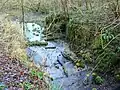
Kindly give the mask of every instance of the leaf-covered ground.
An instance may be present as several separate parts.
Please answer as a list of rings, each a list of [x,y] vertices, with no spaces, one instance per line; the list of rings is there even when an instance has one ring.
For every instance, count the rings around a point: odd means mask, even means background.
[[[29,68],[25,67],[25,65],[21,64],[19,60],[14,59],[7,56],[2,55],[1,57],[0,55],[0,83],[4,83],[5,85],[8,89],[9,90],[27,90],[28,88],[32,88],[28,90],[35,90],[36,87],[37,89],[38,90],[44,90],[43,87],[45,87],[45,84],[43,80],[38,79],[38,77],[33,76],[35,77],[33,77],[30,72]]]
[[[24,64],[24,63],[20,61],[23,60],[26,62],[24,59],[21,59],[11,58],[15,56],[10,57],[13,52],[12,51],[16,52],[13,54],[18,58],[20,55],[25,53],[20,51],[25,49],[26,48],[21,46],[24,46],[24,37],[19,37],[23,35],[19,35],[17,34],[22,34],[17,30],[21,30],[21,28],[11,21],[11,18],[9,21],[11,22],[8,22],[8,20],[5,22],[4,23],[6,15],[7,14],[4,14],[0,13],[0,90],[5,90],[6,87],[7,89],[8,90],[46,90],[47,85],[46,85],[45,81],[40,79],[41,78],[40,75],[32,75],[33,71],[35,71],[38,73],[36,74],[41,74],[42,72],[33,66],[29,67],[29,65]],[[13,36],[19,36],[18,38]],[[8,24],[8,28],[7,26]],[[12,44],[12,48],[11,46]],[[17,54],[18,52],[19,54]]]

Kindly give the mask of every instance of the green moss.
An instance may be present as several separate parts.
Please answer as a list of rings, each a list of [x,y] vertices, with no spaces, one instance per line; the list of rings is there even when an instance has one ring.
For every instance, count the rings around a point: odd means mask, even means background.
[[[95,77],[98,75],[96,73],[92,73],[92,76]]]
[[[32,41],[34,42],[29,42],[28,41],[27,46],[45,46],[49,44],[46,42]]]
[[[59,37],[48,37],[44,40],[47,41],[53,41],[57,39],[59,39]]]
[[[75,65],[77,68],[81,67],[79,68],[84,68],[85,66],[85,64],[81,61],[83,60],[77,60],[75,63]]]
[[[120,81],[120,74],[116,74],[118,75],[115,75],[115,79],[118,81]]]
[[[92,88],[92,90],[98,90],[96,88]]]
[[[4,90],[6,87],[7,86],[0,86],[0,90]]]
[[[80,53],[79,51],[77,55],[83,58],[85,62],[85,63],[90,64],[93,62],[92,58],[92,54],[88,51],[83,50],[85,51],[81,50]]]
[[[101,84],[104,82],[104,79],[95,73],[92,73],[93,79],[92,78],[93,83],[100,85]]]

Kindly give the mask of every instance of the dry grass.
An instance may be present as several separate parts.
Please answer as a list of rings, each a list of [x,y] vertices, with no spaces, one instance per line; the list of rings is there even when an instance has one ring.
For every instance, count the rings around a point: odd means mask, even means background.
[[[7,52],[5,53],[11,56],[19,59],[22,60],[26,59],[27,57],[25,53],[26,53],[25,51],[26,41],[24,39],[23,33],[22,26],[20,26],[20,24],[16,22],[12,22],[11,20],[7,19],[4,18],[3,16],[5,16],[6,15],[2,15],[0,21],[1,22],[0,29],[1,34],[0,37],[0,42],[3,42],[4,44],[4,51],[2,52]]]

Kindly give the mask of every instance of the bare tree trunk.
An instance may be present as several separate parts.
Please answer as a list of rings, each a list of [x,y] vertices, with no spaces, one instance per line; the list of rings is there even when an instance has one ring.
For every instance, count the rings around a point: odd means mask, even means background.
[[[25,27],[24,22],[25,24],[24,17],[24,5],[23,7],[24,3],[24,0],[21,0],[21,4],[22,12],[22,18],[23,30],[23,35],[25,35],[25,28],[24,25]]]

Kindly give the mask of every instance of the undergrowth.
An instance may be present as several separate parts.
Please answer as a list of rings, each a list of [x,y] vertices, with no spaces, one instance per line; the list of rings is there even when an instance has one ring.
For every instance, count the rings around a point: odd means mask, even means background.
[[[89,64],[93,66],[93,71],[100,73],[104,74],[103,75],[111,73],[116,77],[120,76],[120,55],[119,57],[120,49],[120,36],[120,20],[119,22],[120,16],[120,1],[118,0],[67,0],[24,0],[24,10],[27,11],[38,12],[44,14],[48,14],[48,17],[46,17],[46,33],[48,36],[52,36],[54,37],[56,33],[58,37],[62,34],[61,33],[65,35],[67,40],[70,44],[71,49],[75,51],[77,55],[77,56],[82,57],[82,58],[86,64]],[[12,22],[8,21],[9,23],[2,23],[5,29],[5,31],[3,31],[2,37],[5,36],[2,39],[4,43],[9,43],[5,46],[10,54],[15,57],[19,55],[25,58],[24,50],[21,48],[25,47],[25,43],[23,39],[24,38],[19,37],[19,30],[21,30],[22,29],[16,30],[16,29],[11,23]],[[6,0],[8,1],[1,0],[1,10],[9,10],[14,9],[21,10],[21,4],[20,0]],[[24,55],[20,55],[22,53],[19,52],[23,52]],[[16,37],[13,33],[17,34],[17,36]],[[8,34],[6,37],[6,33]],[[20,45],[22,42],[22,46]]]
[[[78,1],[71,1],[67,0],[67,3],[64,3],[63,9],[63,11],[62,12],[58,12],[46,18],[47,29],[48,31],[48,27],[52,32],[55,31],[57,32],[64,31],[60,28],[63,27],[66,36],[67,40],[70,44],[71,49],[74,50],[79,57],[82,57],[85,63],[96,67],[93,67],[93,71],[97,72],[98,73],[102,73],[103,75],[107,74],[111,74],[116,77],[116,74],[118,77],[120,70],[120,66],[119,68],[120,62],[119,50],[120,42],[120,31],[119,33],[120,25],[119,21],[120,15],[120,2],[117,0],[112,1],[110,0],[99,1],[99,3],[98,4],[98,0],[94,0],[82,2],[82,0]],[[66,19],[62,19],[62,17],[64,17],[68,18],[67,24],[65,20]],[[64,23],[65,21],[66,25],[62,25],[63,21]],[[61,18],[59,21],[58,18]],[[67,10],[64,9],[65,7]],[[63,0],[62,0],[61,2],[61,4]],[[68,15],[65,14],[67,13]]]
[[[5,46],[3,47],[6,53],[12,57],[22,60],[26,60],[27,58],[25,50],[26,44],[26,42],[23,35],[22,25],[21,27],[19,23],[15,23],[9,20],[4,18],[4,19],[1,20],[1,27],[0,25],[1,29],[1,34],[0,39],[1,37],[1,42],[5,42],[4,43]]]

